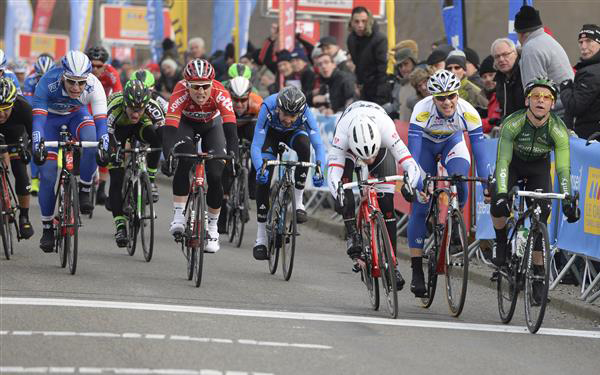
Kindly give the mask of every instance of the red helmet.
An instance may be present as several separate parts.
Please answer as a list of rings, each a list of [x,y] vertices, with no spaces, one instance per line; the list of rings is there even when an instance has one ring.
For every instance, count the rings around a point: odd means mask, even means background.
[[[213,80],[215,76],[215,71],[213,67],[207,60],[201,59],[194,59],[187,64],[184,70],[183,74],[185,80],[189,82],[198,81],[204,81]]]

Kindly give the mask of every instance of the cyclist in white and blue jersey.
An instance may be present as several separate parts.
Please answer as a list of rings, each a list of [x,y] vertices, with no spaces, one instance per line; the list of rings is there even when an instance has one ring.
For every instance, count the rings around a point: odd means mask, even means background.
[[[57,148],[40,149],[40,140],[53,141],[58,140],[61,125],[67,125],[70,133],[77,139],[83,141],[92,141],[101,140],[103,149],[108,149],[108,139],[106,125],[107,102],[104,90],[99,80],[91,72],[91,63],[86,55],[78,51],[69,51],[54,68],[49,71],[40,79],[33,97],[33,144],[34,160],[40,167],[40,181],[39,202],[42,214],[43,230],[40,246],[44,252],[52,252],[54,244],[54,231],[52,225],[55,201],[54,187],[57,175]],[[90,212],[93,208],[89,198],[89,189],[97,167],[95,155],[97,151],[88,148],[83,150],[81,155],[79,200],[81,212],[85,214]],[[94,118],[90,116],[87,107],[90,103]]]
[[[463,131],[468,132],[474,154],[477,160],[482,160],[485,152],[482,141],[483,137],[481,118],[473,106],[466,101],[458,97],[460,82],[454,74],[445,70],[440,70],[432,75],[428,81],[428,90],[432,95],[421,100],[415,105],[410,121],[408,139],[408,147],[410,152],[425,172],[435,176],[437,171],[436,157],[440,155],[442,164],[450,175],[456,174],[468,176],[471,162],[470,154],[465,142]],[[418,297],[424,297],[426,292],[422,267],[422,252],[424,241],[426,237],[426,217],[428,204],[419,202],[413,202],[412,211],[409,219],[408,236],[411,259],[412,271],[411,291]],[[465,181],[458,186],[458,197],[461,209],[467,201],[468,195],[468,186]],[[481,178],[487,176],[486,166],[482,163],[476,163],[477,173]]]
[[[0,77],[4,77],[9,78],[12,80],[15,85],[17,89],[17,93],[21,95],[21,90],[19,81],[15,73],[11,71],[7,68],[8,63],[4,52],[1,48],[0,51]]]

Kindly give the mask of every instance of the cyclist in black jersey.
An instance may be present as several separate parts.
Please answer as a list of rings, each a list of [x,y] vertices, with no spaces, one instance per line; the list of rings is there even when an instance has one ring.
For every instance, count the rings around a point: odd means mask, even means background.
[[[7,78],[0,78],[0,144],[11,144],[18,143],[20,137],[26,140],[31,138],[32,126],[32,108],[25,98],[17,94],[17,89],[13,82]],[[30,182],[26,166],[27,160],[23,160],[25,153],[9,153],[11,169],[15,178],[15,184],[20,208],[19,225],[21,236],[27,240],[35,233],[28,217],[30,196],[28,188]],[[1,157],[6,158],[6,153]]]

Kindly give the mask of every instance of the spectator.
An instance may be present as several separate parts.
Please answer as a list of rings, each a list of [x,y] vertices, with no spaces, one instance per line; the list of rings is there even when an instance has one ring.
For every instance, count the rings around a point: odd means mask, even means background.
[[[158,64],[157,63],[149,62],[145,67],[145,69],[149,70],[153,75],[156,83],[157,80],[158,81],[161,75],[160,72],[160,68]]]
[[[380,31],[377,24],[369,10],[361,6],[353,8],[350,23],[350,33],[347,39],[348,50],[356,67],[355,73],[361,94],[361,99],[375,102],[379,104],[387,103],[390,99],[390,94],[391,88],[387,80],[387,57],[388,44],[387,37]]]
[[[503,119],[518,110],[525,108],[525,97],[522,82],[519,61],[520,57],[513,41],[507,38],[499,38],[494,41],[491,46],[491,53],[494,60],[494,66],[497,71],[495,76],[496,86],[496,98],[499,103]]]
[[[206,59],[206,54],[205,43],[202,37],[194,37],[188,41],[188,52],[186,62],[197,58]]]
[[[121,64],[120,78],[122,86],[124,86],[127,81],[128,81],[131,74],[134,70],[134,68],[130,60],[123,60]]]
[[[414,96],[416,92],[410,82],[408,77],[417,65],[417,43],[411,40],[399,42],[394,57],[396,62],[395,69],[394,85],[392,92],[392,110],[398,113],[398,117],[400,121],[410,121],[411,111],[407,106],[407,102],[408,98]]]
[[[265,65],[258,70],[257,76],[260,81],[256,87],[260,95],[264,98],[270,95],[269,87],[276,82],[276,77]]]
[[[445,59],[446,70],[454,73],[461,83],[461,86],[459,90],[459,97],[465,100],[475,107],[480,112],[485,113],[487,108],[487,99],[480,94],[481,89],[477,86],[468,80],[466,73],[466,58],[461,50],[455,50]]]
[[[301,85],[301,89],[305,95],[308,103],[310,103],[312,98],[312,90],[314,86],[315,80],[315,74],[311,67],[308,63],[308,59],[303,48],[298,46],[291,54],[291,62],[293,71],[293,75],[294,79],[299,80]]]
[[[264,41],[256,60],[259,65],[266,65],[269,70],[276,74],[278,72],[277,61],[277,53],[279,52],[279,48],[277,44],[279,29],[277,23],[272,23],[269,37]],[[300,33],[297,33],[295,37],[296,43],[305,49],[305,56],[311,56],[314,45]]]
[[[466,47],[464,51],[467,63],[466,64],[466,74],[470,82],[476,84],[479,88],[484,89],[484,84],[480,76],[479,70],[480,68],[480,60],[479,56],[476,51],[470,48]]]
[[[162,43],[163,52],[163,56],[159,62],[160,65],[164,59],[170,58],[176,62],[177,64],[181,63],[179,54],[177,49],[177,45],[169,38],[165,38]]]
[[[341,49],[337,42],[337,39],[333,36],[325,36],[320,39],[319,47],[322,51],[322,53],[325,53],[331,56],[334,62],[338,69],[345,71],[350,72],[350,70],[347,66],[347,61],[349,58],[347,52]],[[321,53],[315,52],[317,57],[321,55]]]
[[[578,38],[581,57],[581,61],[575,65],[576,73],[573,81],[567,80],[561,84],[560,97],[566,111],[567,124],[569,128],[573,129],[580,138],[587,138],[595,132],[600,131],[600,27],[594,24],[587,24],[582,27]]]
[[[283,80],[283,86],[292,85],[296,86],[297,88],[301,89],[301,84],[300,80],[296,80],[293,76],[293,68],[291,64],[291,53],[286,50],[281,50],[276,54],[277,66],[278,73],[276,76],[276,80],[273,84],[269,86],[269,93],[272,94],[279,92],[280,86],[280,80]]]
[[[485,96],[488,101],[487,116],[482,119],[482,125],[484,133],[490,133],[495,128],[499,126],[501,122],[501,112],[499,103],[496,97],[496,83],[495,79],[496,71],[494,68],[494,58],[490,55],[482,61],[479,71],[484,87],[480,94]]]
[[[313,106],[318,107],[321,113],[326,114],[331,114],[342,111],[355,100],[355,80],[354,75],[348,72],[344,71],[337,67],[331,55],[324,53],[315,60],[322,79],[322,83],[319,89],[319,95],[315,95],[312,99]]]
[[[178,82],[183,79],[181,72],[178,68],[177,64],[172,58],[167,58],[162,61],[160,65],[161,69],[161,75],[159,79],[156,83],[156,91],[168,101],[174,88],[177,83]]]
[[[516,15],[514,27],[522,47],[520,64],[523,90],[528,83],[538,77],[544,76],[559,84],[566,80],[573,79],[574,75],[573,71],[566,53],[560,44],[552,37],[545,32],[542,26],[542,22],[538,10],[530,6],[522,6]],[[561,101],[557,98],[554,111],[561,115],[563,110]]]
[[[427,86],[427,82],[430,76],[430,71],[424,68],[416,68],[409,74],[409,80],[411,84],[415,90],[416,94],[411,97],[407,100],[407,106],[412,114],[413,109],[417,102],[430,95]]]
[[[430,67],[433,72],[440,70],[445,69],[445,60],[448,54],[448,53],[440,48],[435,48],[428,57],[426,61],[427,65]]]

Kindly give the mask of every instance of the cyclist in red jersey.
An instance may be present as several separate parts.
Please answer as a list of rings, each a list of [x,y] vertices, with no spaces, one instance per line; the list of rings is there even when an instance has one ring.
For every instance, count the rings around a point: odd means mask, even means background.
[[[184,70],[184,79],[177,83],[170,98],[166,121],[163,131],[163,142],[164,154],[169,156],[171,152],[186,153],[194,153],[195,149],[191,141],[196,134],[200,134],[202,151],[217,155],[225,155],[228,150],[237,156],[238,142],[235,115],[230,95],[220,82],[214,80],[215,70],[207,60],[196,59],[189,62]],[[207,195],[208,239],[205,251],[213,253],[219,250],[219,238],[217,223],[223,198],[222,176],[225,163],[221,160],[208,160],[206,164],[206,176],[208,184]],[[173,195],[174,215],[170,230],[171,234],[183,233],[185,227],[184,209],[189,189],[189,174],[192,164],[192,160],[180,159],[176,168],[173,183]]]
[[[92,64],[92,72],[100,81],[104,89],[107,98],[113,94],[122,91],[122,86],[119,75],[115,68],[109,64],[106,63],[109,57],[108,51],[102,46],[89,47],[86,53]],[[99,167],[99,182],[96,202],[99,206],[105,204],[107,197],[105,191],[105,187],[109,174],[107,167]]]

